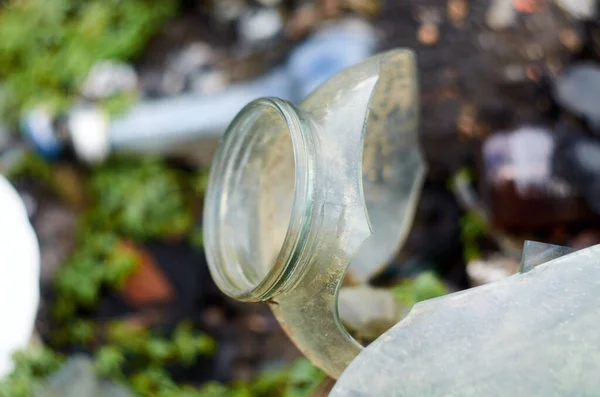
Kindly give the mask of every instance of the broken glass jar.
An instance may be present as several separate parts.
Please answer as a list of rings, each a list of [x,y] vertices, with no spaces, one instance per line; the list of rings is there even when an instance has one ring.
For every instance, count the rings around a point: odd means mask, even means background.
[[[337,291],[349,267],[348,276],[358,282],[365,281],[396,254],[410,227],[426,168],[417,141],[418,108],[416,66],[413,53],[406,50],[393,50],[370,58],[337,74],[318,88],[298,107],[277,98],[258,99],[246,106],[235,118],[224,135],[212,166],[205,203],[204,224],[205,247],[212,276],[221,291],[238,300],[268,302],[287,333],[304,354],[333,377],[337,377],[362,348],[346,331],[339,320],[337,309]]]

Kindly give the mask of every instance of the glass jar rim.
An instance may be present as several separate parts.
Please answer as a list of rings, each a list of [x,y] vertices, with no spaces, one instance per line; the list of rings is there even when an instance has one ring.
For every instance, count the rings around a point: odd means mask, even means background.
[[[234,119],[225,133],[217,151],[211,167],[204,207],[203,226],[205,249],[210,272],[217,285],[225,294],[236,299],[246,301],[265,301],[270,299],[281,290],[291,279],[293,274],[297,274],[298,257],[309,244],[309,236],[313,219],[315,196],[315,155],[313,137],[310,131],[310,127],[297,108],[289,102],[275,98],[260,98],[251,102],[242,109]],[[263,279],[255,285],[248,278],[241,263],[229,259],[224,253],[220,243],[226,236],[222,236],[223,211],[222,206],[227,183],[234,175],[229,170],[242,153],[239,144],[247,134],[251,133],[253,123],[248,121],[264,110],[274,110],[284,121],[292,142],[294,162],[294,194],[291,215],[285,238],[275,261]]]

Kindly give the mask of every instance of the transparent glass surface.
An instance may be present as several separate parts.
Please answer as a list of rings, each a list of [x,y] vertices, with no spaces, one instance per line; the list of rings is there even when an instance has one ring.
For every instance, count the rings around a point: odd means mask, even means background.
[[[228,163],[227,176],[223,188],[221,233],[228,238],[219,240],[225,261],[236,263],[245,275],[246,282],[252,287],[257,286],[273,267],[281,250],[290,221],[294,194],[294,162],[292,141],[284,119],[274,107],[265,106],[246,109],[245,117],[237,122],[243,124],[236,127],[249,130],[235,142],[235,146],[232,150],[232,157],[236,160]]]
[[[574,248],[567,247],[532,241],[526,241],[524,244],[520,272],[526,272],[531,270],[535,267],[552,260],[576,251]]]
[[[519,273],[500,281],[419,303],[412,310],[408,316],[366,348],[345,370],[332,391],[330,397],[455,396],[597,396],[600,390],[600,334],[597,329],[600,319],[600,245],[568,254],[539,265],[525,273]]]
[[[218,151],[211,172],[204,214],[205,245],[211,272],[218,286],[230,296],[247,301],[268,301],[283,327],[302,352],[333,377],[337,377],[362,348],[345,330],[338,317],[337,292],[347,270],[355,281],[365,281],[387,262],[402,245],[411,224],[425,169],[417,141],[418,108],[416,66],[412,51],[397,50],[372,57],[332,77],[297,107],[285,101],[271,98],[254,101],[239,114],[229,128]]]

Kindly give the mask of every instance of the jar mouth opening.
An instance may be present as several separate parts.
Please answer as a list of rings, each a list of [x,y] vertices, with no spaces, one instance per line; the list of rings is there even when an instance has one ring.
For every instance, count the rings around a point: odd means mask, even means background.
[[[314,198],[314,153],[308,127],[298,110],[288,102],[273,98],[261,98],[250,103],[239,112],[226,131],[219,146],[211,167],[204,208],[203,227],[206,254],[210,272],[218,287],[226,294],[239,300],[252,301],[262,301],[270,299],[279,292],[294,272],[298,253],[302,251],[306,244],[312,218]]]

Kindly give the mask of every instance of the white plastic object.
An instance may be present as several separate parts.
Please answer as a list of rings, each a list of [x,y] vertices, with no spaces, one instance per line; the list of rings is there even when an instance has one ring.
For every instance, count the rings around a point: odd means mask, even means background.
[[[40,254],[37,238],[28,218],[25,206],[18,193],[4,177],[0,175],[0,378],[5,376],[13,369],[12,353],[27,346],[34,328],[39,300],[39,288]]]

